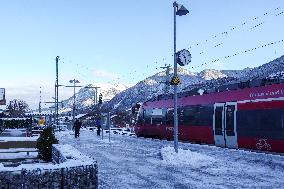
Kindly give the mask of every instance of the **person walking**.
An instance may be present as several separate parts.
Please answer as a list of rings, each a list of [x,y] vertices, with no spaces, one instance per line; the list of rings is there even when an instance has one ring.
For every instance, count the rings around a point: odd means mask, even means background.
[[[101,126],[101,119],[99,116],[96,121],[97,133],[98,136],[100,136]]]
[[[80,129],[82,124],[77,118],[74,124],[73,129],[74,131],[75,129],[75,138],[79,137],[80,133]]]

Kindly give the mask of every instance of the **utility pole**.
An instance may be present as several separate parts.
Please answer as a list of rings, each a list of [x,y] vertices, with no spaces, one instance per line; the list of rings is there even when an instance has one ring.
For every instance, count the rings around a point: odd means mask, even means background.
[[[55,91],[55,121],[56,125],[60,124],[58,122],[58,97],[59,99],[58,94],[58,86],[59,88],[58,79],[58,66],[59,56],[57,56],[56,59],[56,76]]]
[[[169,79],[170,67],[172,66],[168,65],[164,64],[166,65],[159,68],[166,69],[166,81],[164,82],[160,82],[163,83],[165,84],[164,92],[165,94],[169,92],[170,78]]]
[[[40,94],[39,107],[39,113],[41,113],[41,85],[40,87]]]
[[[56,81],[55,84],[55,91],[54,104],[54,126],[56,123],[56,116],[57,118],[56,114],[57,116],[56,111],[56,102],[57,104],[56,97],[57,92]],[[55,125],[54,128],[52,129],[55,129]]]
[[[74,86],[74,95],[73,108],[73,125],[75,122],[75,115],[76,105],[75,101],[76,97],[75,92],[75,88],[76,82],[74,78],[73,82]]]

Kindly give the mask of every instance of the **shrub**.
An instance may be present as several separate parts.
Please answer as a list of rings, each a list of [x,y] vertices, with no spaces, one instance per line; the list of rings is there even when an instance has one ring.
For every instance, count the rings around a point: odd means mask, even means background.
[[[55,137],[55,136],[51,127],[48,127],[44,129],[40,136],[37,140],[36,148],[39,150],[39,158],[44,160],[47,161],[52,161],[52,144],[57,144],[58,142],[58,141]]]

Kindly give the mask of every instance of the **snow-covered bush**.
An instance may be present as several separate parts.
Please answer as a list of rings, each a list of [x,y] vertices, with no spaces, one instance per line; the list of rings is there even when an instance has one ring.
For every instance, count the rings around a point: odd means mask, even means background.
[[[58,142],[58,141],[55,137],[55,136],[51,127],[47,127],[49,128],[45,128],[38,139],[37,140],[36,148],[38,148],[39,152],[38,151],[39,157],[39,158],[44,160],[47,161],[52,161],[52,144],[57,144]]]

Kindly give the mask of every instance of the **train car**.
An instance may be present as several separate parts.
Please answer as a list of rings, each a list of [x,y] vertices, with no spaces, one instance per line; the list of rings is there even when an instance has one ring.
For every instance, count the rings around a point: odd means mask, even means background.
[[[265,151],[284,153],[284,83],[276,83],[262,84],[259,86],[253,86],[252,82],[246,84],[247,87],[240,85],[234,90],[225,90],[221,92],[215,92],[199,95],[189,95],[185,93],[178,94],[179,140],[200,143],[213,144],[217,146],[237,149],[241,148]],[[161,138],[173,140],[173,98],[171,94],[165,96],[159,96],[143,103],[139,111],[137,118],[137,122],[134,129],[137,136]]]

